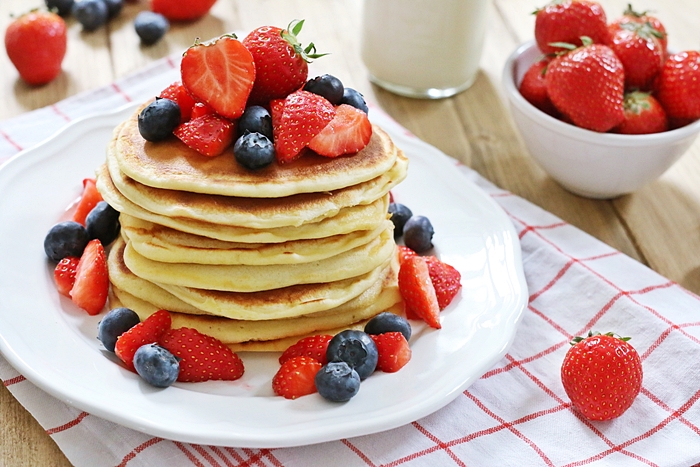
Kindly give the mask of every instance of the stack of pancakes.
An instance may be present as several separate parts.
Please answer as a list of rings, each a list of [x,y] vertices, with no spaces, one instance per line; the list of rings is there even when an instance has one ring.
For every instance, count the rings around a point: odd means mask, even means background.
[[[274,164],[254,172],[241,167],[230,152],[214,158],[204,157],[174,138],[155,143],[145,141],[138,132],[138,111],[116,128],[107,150],[107,162],[97,170],[97,186],[104,199],[120,213],[121,236],[111,247],[108,260],[112,289],[111,306],[128,306],[143,318],[160,309],[172,311],[173,327],[192,327],[221,340],[235,350],[283,350],[303,336],[321,332],[332,333],[358,326],[382,311],[403,312],[397,284],[397,257],[391,221],[387,217],[389,190],[406,177],[408,161],[383,130],[375,125],[370,143],[356,154],[327,159],[310,152],[292,163]]]

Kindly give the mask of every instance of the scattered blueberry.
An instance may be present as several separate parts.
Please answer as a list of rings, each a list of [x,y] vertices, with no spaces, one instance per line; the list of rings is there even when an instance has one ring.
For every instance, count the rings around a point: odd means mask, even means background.
[[[256,132],[266,136],[269,140],[273,140],[272,120],[269,111],[261,106],[255,105],[247,107],[238,121],[238,134],[243,135],[247,132],[254,133]]]
[[[323,96],[334,105],[339,105],[343,97],[344,87],[341,81],[334,76],[327,74],[316,77],[307,81],[302,90],[308,91]]]
[[[345,362],[330,362],[320,369],[315,376],[315,385],[320,395],[326,399],[335,402],[344,402],[349,400],[356,395],[359,390],[361,381],[358,373]]]
[[[94,31],[106,23],[109,15],[107,4],[102,0],[79,0],[74,3],[71,10],[71,13],[82,26],[84,31]]]
[[[119,15],[119,14],[123,8],[124,0],[103,0],[107,7],[108,13],[108,19],[112,19]]]
[[[44,250],[49,259],[56,262],[68,256],[73,256],[80,257],[90,239],[86,229],[82,224],[72,221],[67,221],[56,224],[52,227],[47,234],[44,241]]]
[[[148,141],[154,142],[162,140],[170,136],[174,130],[180,123],[180,109],[178,104],[172,100],[158,98],[144,108],[138,116],[138,126],[140,134]]]
[[[120,231],[119,212],[114,209],[106,201],[100,201],[90,212],[86,218],[86,229],[90,239],[99,239],[104,246],[111,244],[117,237]]]
[[[433,226],[427,217],[421,216],[412,216],[405,224],[403,230],[403,239],[406,246],[418,253],[424,252],[432,248],[432,240],[434,232]]]
[[[45,0],[46,7],[50,10],[55,11],[58,15],[62,16],[66,16],[70,14],[75,0]]]
[[[274,161],[275,157],[275,152],[273,143],[265,136],[256,132],[251,133],[246,133],[239,137],[235,144],[233,149],[234,155],[238,163],[251,170],[259,169],[268,165]]]
[[[341,103],[347,104],[357,108],[363,111],[368,115],[369,109],[363,96],[361,93],[352,88],[345,87],[342,98]]]
[[[361,380],[365,379],[373,373],[376,367],[378,359],[378,351],[376,345],[370,336],[366,332],[355,330],[344,330],[334,336],[328,344],[326,355],[329,362],[335,362],[342,361],[346,363],[357,372]]]
[[[111,309],[99,323],[98,328],[98,339],[107,351],[114,352],[117,339],[120,335],[133,327],[140,322],[140,318],[133,310],[123,307]]]
[[[143,45],[152,45],[159,41],[166,33],[169,29],[170,25],[166,17],[159,13],[148,11],[142,11],[134,18],[134,28]]]
[[[153,344],[147,344],[138,348],[134,355],[133,362],[137,373],[147,382],[155,387],[164,388],[170,386],[178,377],[180,368],[179,359],[163,347]]]
[[[413,215],[412,211],[404,205],[399,203],[390,203],[388,208],[388,212],[390,215],[390,219],[394,225],[394,236],[399,237],[403,235],[404,227],[409,218]]]
[[[365,326],[364,330],[367,334],[376,335],[388,332],[401,332],[408,342],[411,336],[412,329],[408,321],[403,317],[390,312],[382,312],[370,320]]]

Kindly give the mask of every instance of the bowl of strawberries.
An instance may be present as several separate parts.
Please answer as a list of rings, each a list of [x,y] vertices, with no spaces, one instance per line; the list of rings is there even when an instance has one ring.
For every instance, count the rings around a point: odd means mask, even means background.
[[[619,17],[609,23],[600,4],[586,0],[564,0],[547,5],[536,12],[535,39],[518,47],[507,60],[503,75],[503,84],[514,120],[531,155],[546,172],[567,190],[585,197],[607,199],[634,192],[659,177],[679,159],[693,143],[700,131],[700,52],[692,50],[674,53],[667,50],[667,34],[662,22],[647,13],[637,13],[630,7]]]

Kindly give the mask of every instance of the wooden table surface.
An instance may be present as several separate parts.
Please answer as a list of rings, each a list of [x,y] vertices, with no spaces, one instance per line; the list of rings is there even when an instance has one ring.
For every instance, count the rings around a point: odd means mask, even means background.
[[[471,167],[496,184],[542,207],[696,293],[700,293],[700,141],[696,142],[681,160],[658,180],[636,193],[613,200],[590,200],[570,194],[557,185],[531,158],[513,124],[501,90],[500,77],[506,58],[518,44],[532,38],[534,23],[533,10],[546,2],[514,0],[492,0],[480,73],[475,84],[468,90],[452,98],[436,101],[414,100],[393,95],[369,84],[359,51],[362,0],[218,0],[209,15],[195,22],[173,25],[164,39],[152,47],[141,47],[133,28],[133,20],[137,13],[148,8],[147,0],[127,4],[119,17],[95,32],[85,34],[76,20],[68,19],[68,50],[61,75],[50,84],[35,89],[22,82],[5,54],[0,57],[0,120],[8,119],[28,111],[52,104],[77,93],[103,86],[171,53],[182,51],[198,37],[207,39],[232,31],[245,31],[266,24],[284,27],[294,18],[307,19],[301,38],[303,42],[314,41],[320,51],[332,53],[314,64],[318,71],[332,73],[379,105],[414,134]],[[3,385],[0,389],[0,466],[66,466],[70,464],[52,440]],[[700,3],[696,0],[639,0],[633,6],[638,10],[650,10],[663,21],[669,34],[669,48],[679,50],[700,49]],[[0,25],[4,34],[12,13],[16,15],[42,5],[40,0],[1,0],[0,5]],[[600,0],[610,20],[619,16],[629,0]]]

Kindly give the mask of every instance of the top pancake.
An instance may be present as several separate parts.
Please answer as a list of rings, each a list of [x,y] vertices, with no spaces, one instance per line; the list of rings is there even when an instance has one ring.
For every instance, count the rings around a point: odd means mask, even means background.
[[[373,125],[373,133],[369,144],[356,154],[331,158],[319,156],[310,151],[293,162],[283,164],[275,163],[256,171],[249,170],[237,163],[230,149],[222,155],[215,157],[206,157],[189,148],[174,137],[156,143],[148,142],[140,135],[137,122],[140,107],[129,119],[115,129],[116,151],[119,167],[124,174],[145,185],[153,187],[208,194],[257,198],[276,198],[302,193],[309,193],[335,190],[367,181],[387,172],[394,165],[398,150],[389,137],[381,128]]]

